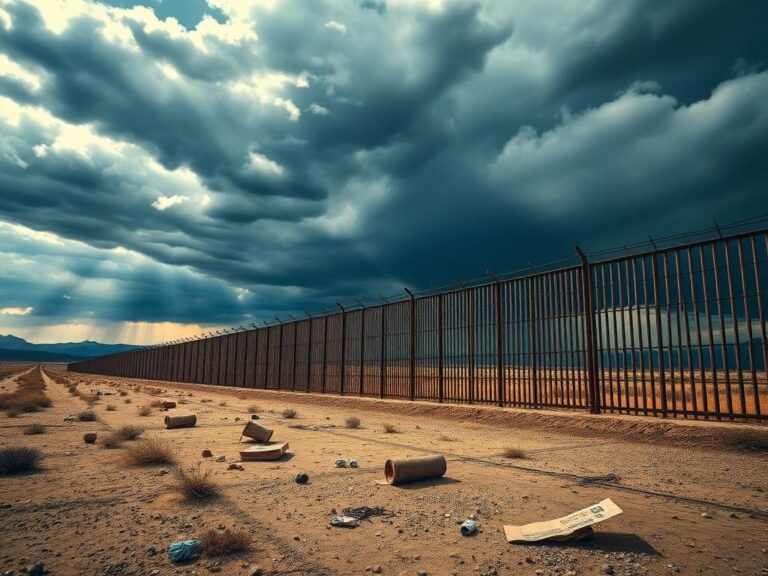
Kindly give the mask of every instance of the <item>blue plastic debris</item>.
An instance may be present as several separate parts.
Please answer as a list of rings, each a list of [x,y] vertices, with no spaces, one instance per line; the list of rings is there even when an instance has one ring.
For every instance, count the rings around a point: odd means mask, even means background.
[[[171,562],[175,563],[191,559],[197,556],[202,551],[202,542],[199,540],[186,540],[173,542],[168,545],[168,555]]]
[[[477,529],[477,524],[475,520],[469,519],[460,524],[460,528],[461,534],[466,537],[471,535],[475,533]]]

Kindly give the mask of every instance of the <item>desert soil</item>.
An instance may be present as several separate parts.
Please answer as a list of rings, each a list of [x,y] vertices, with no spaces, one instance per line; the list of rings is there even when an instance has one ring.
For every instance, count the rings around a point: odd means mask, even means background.
[[[53,574],[143,575],[148,574],[251,574],[260,566],[264,574],[508,575],[768,574],[768,457],[765,452],[734,449],[728,439],[738,425],[669,422],[643,418],[548,413],[284,393],[94,376],[48,370],[47,392],[54,405],[47,410],[11,418],[0,414],[0,446],[34,446],[44,453],[42,471],[0,479],[0,571],[21,571],[39,561]],[[102,436],[123,424],[138,424],[173,446],[184,469],[199,465],[223,485],[223,497],[203,504],[186,504],[173,489],[174,466],[132,467],[123,462],[124,449],[83,444],[83,433],[93,431]],[[507,543],[501,526],[556,518],[610,497],[625,513],[596,526],[594,539],[577,543],[521,545]],[[170,563],[164,549],[174,540],[194,538],[207,528],[238,527],[253,535],[252,551],[236,556],[201,559],[177,566]],[[275,430],[273,439],[290,443],[290,453],[280,461],[243,463],[244,471],[227,470],[228,463],[238,460],[240,432],[257,404],[260,423]],[[379,485],[386,459],[443,453],[449,465],[445,479],[397,487]],[[395,513],[390,519],[375,518],[353,529],[329,527],[332,512],[355,506],[381,506]],[[78,382],[81,391],[100,391],[97,422],[64,422],[64,417],[88,408],[84,401],[67,393],[66,381]],[[138,416],[137,407],[159,398],[187,402],[170,411]],[[197,413],[196,428],[164,430],[165,414]],[[472,515],[478,519],[479,533],[462,538],[457,524]],[[36,421],[47,426],[46,435],[22,435],[24,427]],[[357,458],[360,468],[334,468],[337,458]],[[502,454],[509,446],[523,450],[525,459],[506,459]],[[582,483],[583,477],[616,474],[615,481]],[[226,463],[200,456],[203,448],[226,457]],[[361,419],[360,429],[345,428],[345,420],[352,415]],[[309,484],[299,485],[293,480],[300,471],[309,474]],[[291,406],[298,417],[286,420],[280,413]],[[384,433],[387,423],[395,425],[399,433]],[[13,389],[13,380],[4,380],[0,388]],[[762,434],[766,427],[750,426]]]

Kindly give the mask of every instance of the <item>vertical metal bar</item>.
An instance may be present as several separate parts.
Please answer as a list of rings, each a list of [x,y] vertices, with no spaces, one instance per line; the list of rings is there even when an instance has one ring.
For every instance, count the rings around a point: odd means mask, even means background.
[[[469,385],[468,394],[468,403],[472,405],[474,397],[475,376],[474,365],[474,315],[473,311],[474,303],[472,289],[465,290],[466,304],[467,342],[468,374],[468,381]]]
[[[759,391],[755,363],[753,345],[753,331],[751,315],[751,307],[749,302],[748,285],[744,261],[742,241],[738,240],[738,254],[740,274],[743,297],[743,304],[745,312],[745,320],[747,327],[748,358],[750,367],[751,377],[753,392],[753,401],[755,405],[755,414],[760,415],[759,402]]]
[[[529,282],[529,351],[531,359],[532,368],[531,381],[531,392],[530,397],[533,407],[538,407],[539,402],[538,395],[538,332],[536,324],[537,320],[537,294],[536,277],[530,277]]]
[[[656,337],[656,344],[659,370],[660,372],[659,383],[661,390],[661,408],[663,417],[667,417],[667,404],[665,366],[663,352],[663,341],[660,304],[660,295],[657,256],[654,252],[651,256],[652,280],[652,287],[654,294],[654,306]],[[651,374],[653,374],[653,347],[651,344],[650,351]]]
[[[266,337],[265,353],[264,376],[264,389],[268,389],[269,357],[270,359],[270,335],[271,331],[269,327],[265,327]]]
[[[756,292],[759,322],[761,332],[762,344],[763,368],[764,373],[768,371],[768,340],[766,332],[766,320],[763,302],[763,293],[762,282],[760,276],[759,261],[755,235],[751,239],[751,245]],[[758,398],[760,397],[756,395],[756,403],[757,413],[760,414],[760,408]],[[766,236],[766,244],[768,244],[768,236]]]
[[[718,419],[720,419],[720,404],[719,399],[718,376],[716,367],[714,341],[714,335],[712,325],[711,311],[709,302],[706,273],[706,266],[703,247],[699,247],[700,270],[702,282],[704,305],[706,314],[709,340],[709,355],[712,366],[712,378],[713,382],[715,411]],[[704,386],[705,408],[709,394],[706,385],[706,380],[704,380]]]
[[[695,416],[698,411],[693,356],[693,346],[691,341],[690,322],[683,289],[682,278],[682,271],[680,259],[680,251],[675,251],[675,259],[677,274],[678,289],[681,311],[683,315],[683,321],[686,337],[686,348],[690,386],[691,407]],[[691,290],[691,300],[695,303],[695,296]],[[691,273],[690,283],[692,288],[693,284],[693,278]],[[697,338],[701,337],[699,332]],[[700,348],[700,340],[698,344]]]
[[[385,358],[386,352],[386,333],[385,312],[387,308],[385,304],[380,307],[381,315],[381,325],[380,330],[381,334],[380,351],[380,380],[379,384],[380,392],[380,398],[384,398],[385,394],[386,378],[386,362]]]
[[[326,389],[327,371],[327,363],[328,341],[328,317],[327,315],[323,317],[323,348],[322,371],[321,392],[325,393]]]
[[[726,400],[729,417],[733,417],[733,407],[729,365],[727,347],[726,331],[722,301],[720,282],[720,270],[719,261],[716,244],[712,244],[711,249],[713,260],[715,287],[716,305],[719,323],[719,328],[721,344],[721,355],[723,363],[726,389]],[[713,358],[713,364],[716,371],[716,364]],[[718,405],[718,417],[720,412]]]
[[[730,249],[728,241],[724,241],[723,244],[725,255],[725,269],[732,322],[735,346],[735,361],[737,376],[737,382],[742,416],[747,413],[743,374],[741,362],[741,344],[739,330],[739,316],[734,293],[733,282],[731,272]],[[728,388],[730,396],[730,385]]]
[[[409,383],[410,399],[415,401],[415,393],[416,345],[416,332],[415,299],[414,295],[406,287],[406,291],[410,297],[409,306],[409,377]]]
[[[313,318],[309,315],[308,328],[308,338],[307,361],[307,379],[306,392],[309,393],[311,389],[312,363],[312,344],[313,328]]]
[[[365,368],[365,318],[366,310],[364,306],[360,312],[361,316],[360,333],[360,348],[359,371],[359,395],[363,394]]]
[[[598,385],[595,357],[594,314],[592,283],[589,264],[585,253],[577,246],[576,250],[582,262],[581,274],[584,309],[584,329],[586,354],[587,377],[589,397],[590,412],[594,414],[600,413]]]
[[[505,403],[504,386],[504,373],[503,350],[502,315],[501,304],[502,306],[501,293],[501,284],[497,280],[494,284],[494,305],[496,329],[496,349],[497,387],[498,405],[503,407]]]
[[[642,318],[640,307],[639,291],[638,289],[637,260],[632,259],[634,297],[636,306],[639,352],[639,366],[641,378],[643,401],[643,411],[644,415],[648,415],[648,398],[645,375],[645,364],[643,339]]]
[[[648,353],[648,364],[650,376],[652,411],[655,417],[657,414],[656,381],[653,354],[654,349],[653,342],[653,338],[651,330],[650,311],[650,304],[648,292],[648,279],[646,261],[645,255],[641,259],[641,268],[643,288],[643,298],[645,310],[645,316],[647,333]]]
[[[298,333],[299,322],[294,320],[293,324],[293,350],[292,367],[293,365],[292,374],[292,391],[295,391],[296,387],[296,382],[298,369],[297,362],[297,355]]]
[[[444,366],[443,319],[443,293],[438,294],[438,325],[437,330],[438,334],[438,401],[442,404],[444,397]]]
[[[280,390],[281,389],[282,367],[283,338],[283,325],[282,323],[279,324],[278,339],[278,348],[277,371],[277,389]]]
[[[663,256],[663,271],[666,306],[666,318],[668,349],[668,355],[670,375],[670,389],[672,396],[671,402],[673,414],[678,414],[677,403],[677,398],[675,382],[675,369],[672,330],[672,315],[671,304],[672,298],[670,286],[669,252],[665,252]],[[684,407],[685,405],[684,395],[680,396]],[[663,354],[663,349],[660,349],[660,353]],[[679,317],[678,319],[678,329],[679,327]]]

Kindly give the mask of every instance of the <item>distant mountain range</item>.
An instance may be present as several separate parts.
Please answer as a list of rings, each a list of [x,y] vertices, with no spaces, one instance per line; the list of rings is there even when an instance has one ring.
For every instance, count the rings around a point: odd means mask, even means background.
[[[49,362],[68,362],[86,358],[128,351],[140,347],[126,344],[104,344],[92,341],[87,341],[72,343],[34,344],[13,335],[0,335],[0,361]]]

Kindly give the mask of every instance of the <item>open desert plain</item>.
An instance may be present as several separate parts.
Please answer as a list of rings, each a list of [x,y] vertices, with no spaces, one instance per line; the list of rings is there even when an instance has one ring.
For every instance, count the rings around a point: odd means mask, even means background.
[[[765,427],[758,426],[542,411],[533,413],[509,409],[269,391],[87,375],[34,366],[16,366],[5,369],[0,392],[8,396],[18,389],[18,380],[41,378],[49,406],[0,418],[0,447],[37,448],[42,458],[32,471],[0,478],[0,566],[3,574],[44,574],[148,575],[152,574],[305,575],[570,575],[767,574],[768,568],[768,458]],[[502,526],[555,519],[608,498],[612,499],[624,513],[594,526],[594,536],[577,542],[507,543]],[[444,477],[397,486],[383,484],[385,460],[440,454],[448,467]],[[247,462],[230,469],[249,442],[240,435],[249,420],[273,430],[273,441],[289,443],[288,452],[279,460]],[[204,538],[207,530],[232,539],[188,562],[171,563],[166,551],[173,541]],[[374,514],[351,528],[330,526],[329,519],[349,508],[368,507]],[[198,417],[194,428],[165,429],[164,417],[184,413]],[[159,463],[145,463],[135,455],[140,447],[162,452]],[[476,520],[477,532],[463,537],[459,524],[468,519]],[[338,459],[358,461],[357,468],[335,466]],[[95,444],[84,443],[85,433],[96,433]],[[296,483],[298,474],[308,474],[307,483]],[[175,402],[176,408],[162,409],[163,402]]]

